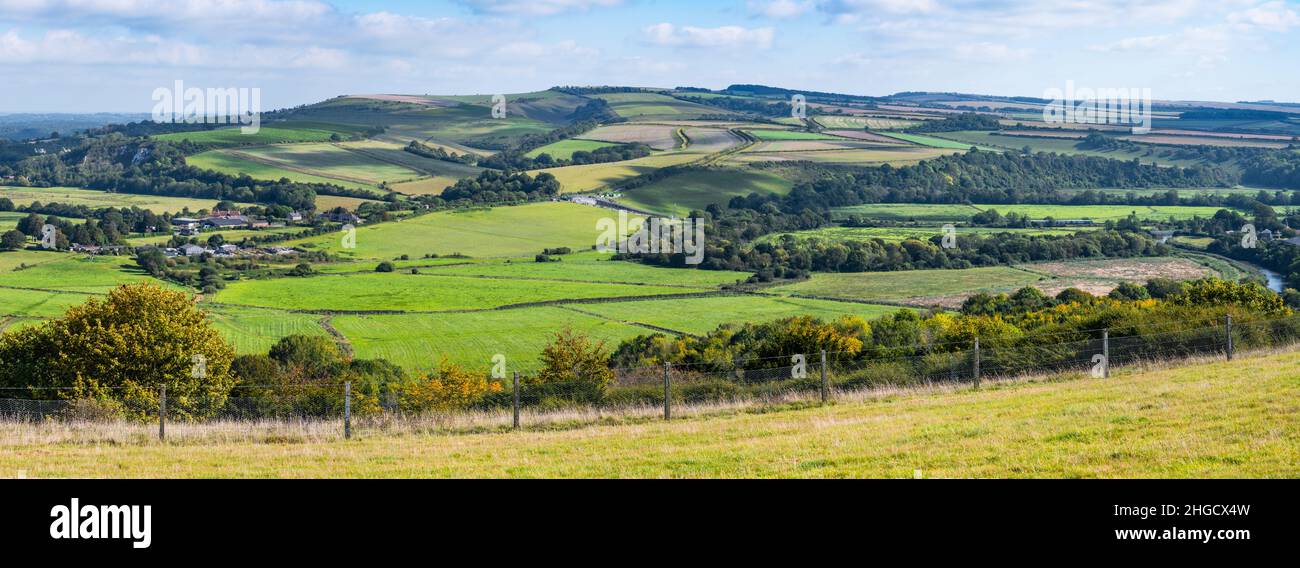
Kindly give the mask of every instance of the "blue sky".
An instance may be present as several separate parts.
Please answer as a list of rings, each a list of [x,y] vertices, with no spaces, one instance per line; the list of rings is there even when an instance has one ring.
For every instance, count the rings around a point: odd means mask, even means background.
[[[524,92],[561,84],[720,87],[739,82],[876,95],[906,90],[953,91],[1035,96],[1069,82],[1093,88],[1150,87],[1156,99],[1300,101],[1300,5],[1294,0],[1076,0],[1025,2],[1006,0],[486,0],[364,2],[347,0],[0,0],[0,111],[149,112],[153,90],[183,79],[188,87],[260,87],[266,109],[308,103],[341,94],[381,93],[452,94]]]

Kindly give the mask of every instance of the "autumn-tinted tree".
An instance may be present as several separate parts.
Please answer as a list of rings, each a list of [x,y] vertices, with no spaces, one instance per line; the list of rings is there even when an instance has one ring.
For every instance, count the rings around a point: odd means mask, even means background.
[[[0,336],[0,385],[11,387],[57,387],[59,396],[74,399],[94,399],[133,419],[157,413],[160,386],[167,386],[169,415],[178,419],[209,416],[221,408],[234,381],[230,368],[235,352],[188,295],[148,284],[117,287],[103,299],[94,298],[69,310],[63,318]],[[31,392],[35,396],[50,396],[51,391]]]

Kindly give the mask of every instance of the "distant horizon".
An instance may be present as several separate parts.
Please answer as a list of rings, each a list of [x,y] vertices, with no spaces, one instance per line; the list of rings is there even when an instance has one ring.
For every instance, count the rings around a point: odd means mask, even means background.
[[[703,3],[680,0],[394,0],[380,5],[359,0],[134,0],[130,2],[85,2],[77,0],[0,0],[0,76],[7,78],[0,105],[7,113],[149,112],[151,92],[178,79],[199,87],[261,88],[264,108],[287,108],[347,93],[506,93],[585,84],[722,87],[743,82],[876,95],[906,91],[961,92],[1006,96],[1037,96],[1068,81],[1097,88],[1150,88],[1156,100],[1225,102],[1293,99],[1300,90],[1300,76],[1289,72],[1300,59],[1300,0],[1106,0],[1069,4],[959,0],[731,0]]]
[[[820,92],[835,94],[872,97],[890,97],[905,93],[944,94],[1008,98],[1019,97],[1032,97],[1039,98],[1042,94],[1013,94],[980,92],[965,90],[944,91],[928,90],[898,91],[885,94],[878,94],[847,91],[835,91],[818,88],[803,89],[782,85],[764,85],[765,86],[795,91]],[[370,95],[392,95],[442,97],[485,96],[498,93],[482,92],[436,93],[414,92],[389,92],[373,90],[334,95],[320,99],[298,102],[284,106],[263,109],[267,112],[314,104],[337,97],[362,97]],[[33,110],[17,111],[0,109],[0,116],[39,115],[132,115],[150,116],[150,111],[126,110],[95,110],[77,111],[55,110]],[[1300,99],[1292,100],[1253,99],[1245,100],[1183,99],[1157,99],[1152,100],[1155,104],[1166,103],[1263,104],[1300,105]],[[623,87],[671,90],[675,87],[603,84],[568,85],[586,87]],[[558,85],[552,85],[548,87],[525,90],[507,94],[519,94],[546,91]],[[729,85],[714,88],[695,85],[680,85],[676,87],[705,88],[715,91],[725,90]]]

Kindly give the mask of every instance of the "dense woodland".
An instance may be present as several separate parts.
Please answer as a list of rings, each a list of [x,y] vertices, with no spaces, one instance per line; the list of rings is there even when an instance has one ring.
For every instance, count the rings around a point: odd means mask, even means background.
[[[234,176],[185,165],[183,148],[179,145],[148,139],[132,139],[119,135],[111,135],[88,140],[66,152],[29,157],[15,163],[0,164],[0,175],[13,175],[16,179],[10,185],[43,187],[70,186],[124,193],[212,199],[279,205],[302,211],[314,211],[316,194],[374,197],[372,193],[333,185],[296,183],[285,180],[276,181],[256,180],[246,175]]]
[[[917,125],[908,129],[906,132],[919,133],[967,131],[989,131],[1002,129],[998,116],[968,112],[953,116],[949,116],[939,120],[924,121]]]

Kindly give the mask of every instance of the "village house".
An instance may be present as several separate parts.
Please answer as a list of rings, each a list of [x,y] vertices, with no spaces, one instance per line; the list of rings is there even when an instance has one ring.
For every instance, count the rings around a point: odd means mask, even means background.
[[[319,214],[317,218],[337,223],[356,224],[360,224],[360,218],[351,212],[335,210]]]
[[[249,221],[246,217],[240,216],[228,216],[224,217],[208,217],[202,221],[203,226],[208,227],[221,229],[240,228],[245,227],[249,225]]]
[[[188,244],[179,248],[179,252],[187,256],[198,256],[203,254],[212,252],[211,250],[192,244]]]

